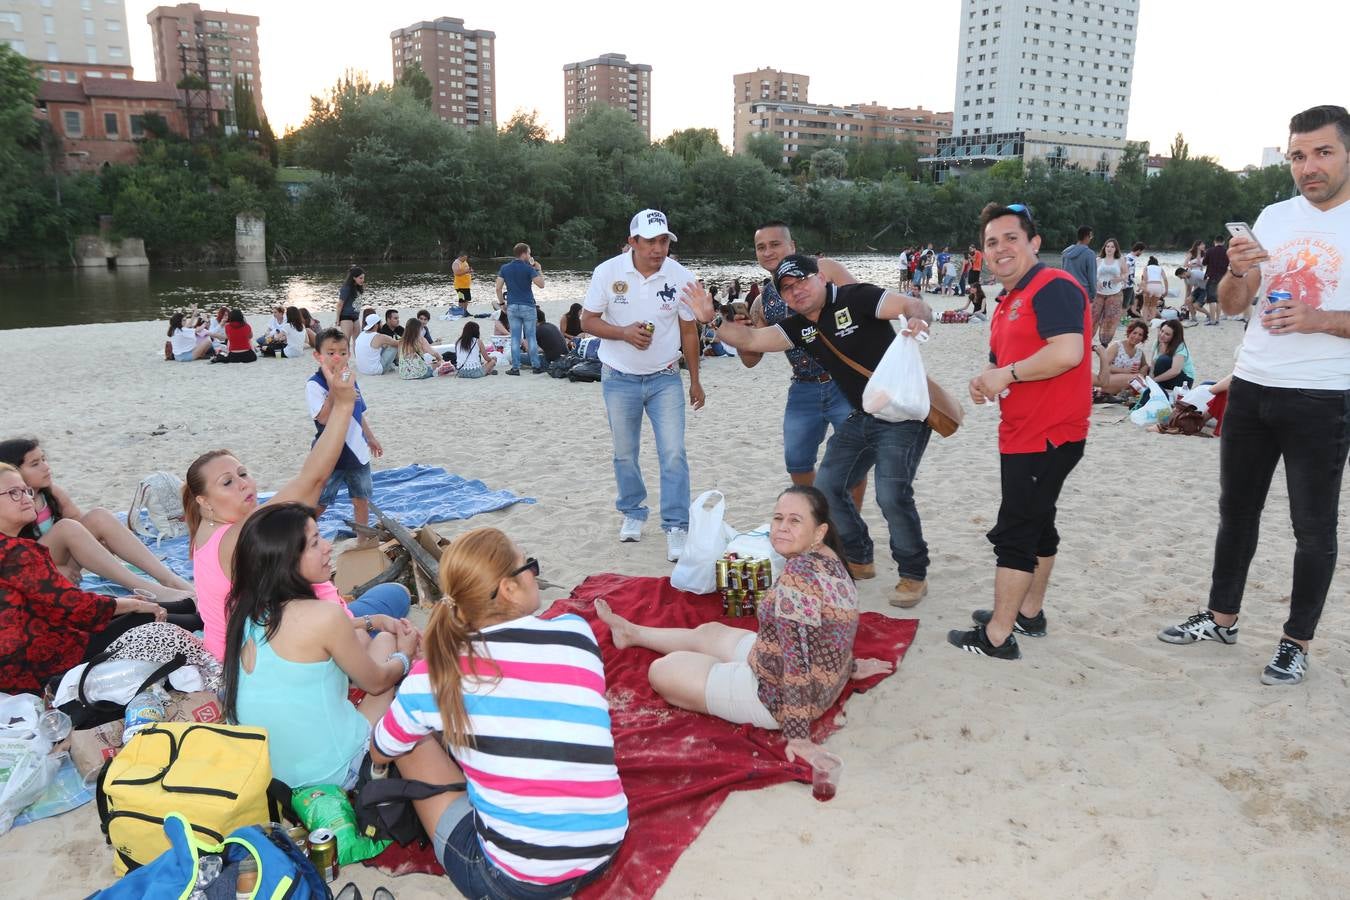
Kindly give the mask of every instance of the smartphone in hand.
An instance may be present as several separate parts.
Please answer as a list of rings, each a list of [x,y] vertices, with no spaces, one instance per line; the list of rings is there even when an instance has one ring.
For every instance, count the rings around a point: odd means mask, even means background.
[[[1224,225],[1232,237],[1243,237],[1251,241],[1257,249],[1264,253],[1265,249],[1255,237],[1249,225],[1244,222],[1229,222]]]

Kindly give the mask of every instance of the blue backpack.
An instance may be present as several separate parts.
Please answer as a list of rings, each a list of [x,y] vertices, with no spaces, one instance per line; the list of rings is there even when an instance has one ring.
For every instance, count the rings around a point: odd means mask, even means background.
[[[164,830],[172,846],[153,861],[130,871],[113,885],[91,895],[88,900],[182,900],[192,893],[196,884],[199,860],[205,855],[220,855],[223,864],[220,876],[202,888],[209,900],[234,900],[240,861],[252,857],[257,866],[258,880],[249,900],[332,900],[332,894],[323,879],[283,830],[269,826],[249,826],[237,829],[217,845],[197,838],[187,820],[178,813],[171,813],[164,819]]]

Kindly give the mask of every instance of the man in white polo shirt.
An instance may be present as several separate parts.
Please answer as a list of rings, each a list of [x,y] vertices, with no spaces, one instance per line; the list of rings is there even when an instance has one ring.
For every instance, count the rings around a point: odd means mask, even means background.
[[[662,529],[667,533],[668,559],[677,561],[685,546],[690,500],[689,473],[684,440],[685,417],[679,363],[681,348],[690,374],[689,399],[694,409],[703,408],[704,394],[699,378],[699,334],[691,312],[679,299],[684,286],[695,281],[695,275],[669,257],[670,243],[676,240],[663,213],[649,208],[638,213],[630,222],[629,250],[601,264],[594,271],[581,316],[582,331],[601,338],[602,388],[614,446],[613,461],[618,492],[616,507],[624,517],[619,536],[621,542],[639,541],[649,511],[645,503],[647,492],[638,461],[643,413],[651,419],[660,467],[660,508]]]

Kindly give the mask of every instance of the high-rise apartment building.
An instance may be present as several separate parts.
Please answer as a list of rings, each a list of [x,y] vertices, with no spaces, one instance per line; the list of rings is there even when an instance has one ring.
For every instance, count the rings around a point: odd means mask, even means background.
[[[42,80],[76,84],[87,78],[131,79],[132,74],[124,0],[5,0],[0,5],[0,43],[5,43],[18,53],[38,63],[37,74]]]
[[[938,139],[952,134],[952,114],[917,108],[891,108],[873,102],[838,106],[808,103],[809,76],[769,69],[733,75],[734,97],[733,148],[736,153],[744,152],[750,135],[757,133],[769,133],[782,143],[781,161],[786,163],[809,147],[846,145],[851,142],[880,141],[914,143],[921,153],[935,153]]]
[[[757,100],[802,103],[808,103],[809,76],[803,74],[789,73],[767,68],[762,68],[752,72],[733,75],[735,104]]]
[[[495,78],[495,33],[487,30],[466,29],[462,18],[441,17],[433,21],[424,21],[390,32],[394,80],[398,82],[415,63],[420,67],[432,85],[431,109],[443,120],[467,128],[496,127]]]
[[[1140,0],[1088,2],[1081,0],[1034,0],[1010,3],[1006,0],[963,0],[959,33],[954,136],[943,142],[933,159],[940,177],[967,167],[987,165],[1005,158],[1044,158],[1056,166],[1073,165],[1107,174],[1115,167],[1125,146]]]
[[[228,111],[234,109],[234,88],[240,79],[251,94],[259,115],[263,116],[262,76],[258,41],[259,17],[250,15],[204,10],[195,2],[157,7],[146,15],[151,28],[156,67],[156,80],[178,87],[186,77],[193,76],[206,82],[201,91],[209,101],[210,109]]]
[[[624,54],[607,53],[593,59],[564,65],[565,122],[569,125],[593,104],[602,104],[627,111],[651,140],[651,65],[630,63]]]

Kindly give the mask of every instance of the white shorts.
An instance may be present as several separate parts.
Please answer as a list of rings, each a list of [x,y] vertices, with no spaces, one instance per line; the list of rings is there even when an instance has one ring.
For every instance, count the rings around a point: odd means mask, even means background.
[[[737,645],[733,655],[733,661],[715,664],[709,672],[705,690],[705,703],[710,714],[736,724],[749,724],[770,730],[777,730],[781,727],[759,699],[757,679],[747,662],[756,637],[755,633],[747,633]]]

